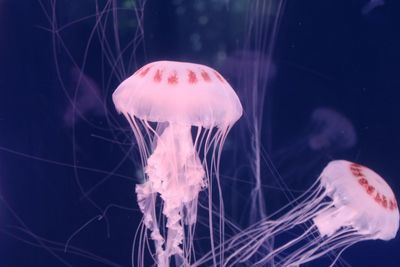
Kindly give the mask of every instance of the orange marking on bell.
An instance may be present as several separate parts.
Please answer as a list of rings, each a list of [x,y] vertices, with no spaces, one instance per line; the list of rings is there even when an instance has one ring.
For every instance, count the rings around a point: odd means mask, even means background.
[[[214,71],[215,76],[222,82],[225,82],[221,75],[216,71]]]
[[[356,164],[352,164],[351,166],[350,164],[350,169],[352,173],[355,177],[359,177],[363,176],[362,169],[361,171],[361,166]]]
[[[375,201],[379,203],[381,203],[382,199],[379,193],[377,193],[377,195],[375,197]]]
[[[360,185],[365,186],[363,185],[368,185],[368,183],[367,179],[363,178],[360,178],[358,181]]]
[[[168,77],[168,83],[173,85],[178,83],[178,78],[176,73],[174,73]]]
[[[146,67],[144,66],[142,67],[133,74],[135,75],[139,75],[137,74],[141,73],[141,71]]]
[[[162,78],[162,71],[158,69],[157,70],[153,78],[154,81],[157,82],[161,82]]]
[[[209,75],[206,71],[202,70],[201,73],[201,75],[204,80],[204,81],[208,82],[212,80],[211,79]]]
[[[350,166],[350,168],[355,168],[360,169],[363,167],[361,165],[354,163],[353,162]]]
[[[192,84],[197,83],[197,77],[195,73],[196,72],[194,72],[191,70],[189,70],[188,77],[189,84],[190,83]]]
[[[394,203],[391,199],[389,202],[389,208],[390,210],[394,210],[395,206],[394,208]]]
[[[140,74],[141,77],[144,77],[149,71],[151,67],[147,67],[147,68],[143,70]]]
[[[383,207],[387,208],[388,205],[387,200],[385,195],[383,195],[382,198],[382,203]]]
[[[375,190],[375,188],[373,186],[369,185],[367,189],[367,193],[371,195]]]
[[[363,176],[363,174],[360,169],[352,169],[352,172],[354,176],[359,177]]]

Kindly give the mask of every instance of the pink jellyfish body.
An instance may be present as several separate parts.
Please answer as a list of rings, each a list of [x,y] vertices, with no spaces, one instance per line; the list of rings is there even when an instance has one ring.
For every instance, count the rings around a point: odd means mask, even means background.
[[[235,266],[240,263],[246,262],[256,266],[264,266],[270,264],[278,266],[297,266],[318,258],[335,251],[339,253],[331,266],[338,260],[342,251],[352,245],[360,241],[376,239],[387,240],[393,239],[396,235],[399,227],[399,210],[394,194],[384,179],[369,168],[344,160],[336,160],[329,163],[324,169],[316,183],[296,200],[287,206],[296,206],[277,219],[269,218],[241,232],[225,242],[226,259],[221,266]],[[260,247],[268,238],[275,237],[278,242],[281,235],[287,235],[285,240],[265,256],[257,252]],[[196,262],[195,266],[200,266],[210,260],[206,255]],[[297,237],[287,240],[287,236],[301,230]]]
[[[321,175],[320,183],[325,189],[326,194],[333,200],[330,208],[318,214],[313,220],[321,235],[329,237],[333,235],[343,227],[350,228],[368,239],[374,239],[389,240],[395,237],[399,226],[399,212],[396,200],[393,192],[384,179],[371,169],[358,164],[345,161],[332,161],[324,170]]]
[[[174,256],[177,265],[188,266],[193,256],[193,236],[197,213],[198,194],[203,188],[209,187],[209,209],[211,213],[212,184],[211,177],[215,175],[219,187],[218,167],[222,146],[229,130],[242,114],[242,106],[235,92],[225,79],[216,71],[206,66],[182,62],[161,61],[147,64],[119,85],[113,95],[113,100],[117,110],[127,118],[136,138],[146,176],[144,183],[136,186],[138,203],[143,215],[143,222],[146,228],[151,231],[151,238],[154,242],[156,262],[159,266],[170,266],[170,256]],[[138,252],[144,258],[145,241]],[[138,260],[137,266],[144,265],[143,260]],[[210,228],[212,228],[212,214],[210,215]],[[210,230],[213,245],[212,229]]]

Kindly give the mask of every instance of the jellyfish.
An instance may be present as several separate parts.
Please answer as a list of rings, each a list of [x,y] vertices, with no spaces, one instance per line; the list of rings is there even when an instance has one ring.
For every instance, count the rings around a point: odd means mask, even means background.
[[[370,12],[379,7],[385,5],[385,1],[383,0],[370,0],[362,7],[362,11],[361,9],[363,15],[367,15],[371,13]]]
[[[145,174],[144,183],[136,185],[137,202],[143,215],[143,225],[151,232],[150,237],[154,242],[156,263],[160,266],[169,266],[172,255],[177,266],[186,266],[190,264],[193,248],[193,237],[196,220],[198,196],[200,191],[208,187],[209,217],[211,246],[214,246],[212,214],[213,183],[210,179],[215,175],[217,182],[217,192],[221,193],[218,172],[222,146],[231,127],[242,116],[242,107],[239,99],[229,83],[216,71],[206,66],[183,62],[161,61],[147,64],[119,85],[113,95],[113,100],[117,110],[124,115],[129,122],[137,142]],[[223,203],[220,197],[220,212],[223,220]],[[137,253],[143,255],[145,241]],[[136,266],[143,265],[143,261],[139,261]]]
[[[70,88],[71,101],[65,110],[64,115],[64,122],[66,126],[71,127],[79,121],[82,120],[86,120],[86,115],[92,115],[97,117],[101,117],[105,116],[104,104],[102,102],[102,98],[99,87],[94,80],[87,75],[82,72],[83,71],[78,68],[74,66],[71,70],[71,75],[72,84]]]
[[[384,179],[372,170],[359,164],[343,160],[330,161],[314,184],[293,202],[284,207],[296,206],[276,219],[271,217],[252,226],[229,239],[224,243],[226,256],[223,266],[234,266],[239,263],[251,262],[252,266],[264,266],[268,264],[275,264],[279,266],[297,266],[324,256],[331,252],[339,252],[331,265],[333,266],[343,251],[350,246],[360,241],[377,239],[386,240],[392,239],[396,236],[399,226],[399,212],[397,203],[393,192]],[[257,253],[260,246],[270,236],[275,236],[278,245],[279,237],[284,240],[270,252],[264,255]],[[193,266],[200,266],[208,261],[206,255]]]
[[[354,127],[348,118],[336,111],[332,109],[325,107],[321,107],[316,109],[315,109],[311,116],[312,125],[312,129],[308,139],[308,144],[311,149],[315,151],[326,149],[333,150],[344,150],[352,147],[356,144],[357,140],[356,133]]]
[[[329,107],[318,107],[311,113],[309,121],[305,129],[300,133],[300,137],[296,139],[284,148],[275,152],[277,158],[275,159],[281,161],[292,154],[300,154],[302,155],[307,152],[325,152],[332,153],[345,151],[355,146],[357,142],[357,133],[350,119],[345,115]]]

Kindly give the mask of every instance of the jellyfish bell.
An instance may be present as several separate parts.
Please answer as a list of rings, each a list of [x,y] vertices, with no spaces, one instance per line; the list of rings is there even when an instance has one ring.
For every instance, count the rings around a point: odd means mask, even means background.
[[[330,267],[334,265],[343,251],[350,246],[360,241],[377,239],[388,240],[395,238],[399,227],[399,210],[394,194],[383,178],[369,168],[344,160],[336,160],[330,162],[324,169],[315,184],[281,210],[282,215],[276,218],[277,214],[273,214],[268,218],[236,234],[225,242],[225,259],[224,266],[236,266],[242,263],[250,264],[254,266],[274,265],[281,266],[297,266],[319,258],[332,252],[339,252]],[[271,237],[275,238],[277,246],[267,253],[262,255],[261,245]],[[194,266],[201,266],[209,261],[206,255],[198,260]],[[293,238],[293,232],[300,231],[299,235]],[[286,209],[293,206],[288,212]],[[292,236],[288,242],[288,236]],[[281,238],[284,242],[278,242]]]
[[[358,164],[342,160],[337,160],[328,164],[321,174],[320,183],[325,188],[327,196],[331,197],[334,207],[318,215],[313,220],[321,235],[330,236],[342,227],[350,227],[370,239],[376,239],[389,240],[395,237],[399,227],[399,212],[394,194],[389,186],[382,177],[372,170],[368,168]]]
[[[146,175],[145,183],[136,185],[136,190],[139,207],[144,215],[144,224],[151,232],[151,238],[155,241],[156,259],[158,266],[168,266],[170,256],[178,256],[180,265],[189,265],[192,248],[192,228],[186,233],[183,224],[193,228],[196,221],[197,201],[199,192],[209,184],[213,174],[218,181],[218,171],[219,159],[223,143],[229,130],[242,114],[242,106],[235,92],[226,80],[216,71],[204,65],[182,62],[160,61],[147,64],[119,85],[113,95],[113,100],[117,110],[125,116],[131,125],[138,145]],[[167,220],[165,227],[168,234],[163,236],[164,229],[156,215],[156,204],[158,194],[162,201],[162,213]],[[211,163],[206,159],[209,152],[211,153]],[[213,196],[211,191],[209,197]]]
[[[363,6],[361,11],[363,15],[368,15],[374,10],[380,7],[385,5],[385,1],[383,0],[370,0]]]
[[[344,115],[330,108],[325,107],[321,107],[314,110],[311,116],[312,128],[311,134],[309,136],[308,140],[308,144],[311,149],[316,151],[321,149],[338,150],[342,150],[347,149],[352,147],[356,144],[357,140],[356,132],[353,125],[348,118]]]
[[[167,122],[173,124],[199,126],[206,128],[219,127],[225,127],[229,125],[233,125],[242,115],[242,109],[241,104],[235,92],[226,80],[215,70],[203,65],[183,62],[161,61],[147,64],[123,82],[116,90],[113,95],[113,100],[118,111],[122,113],[128,113],[144,120],[156,122]]]
[[[66,126],[71,127],[81,120],[87,120],[85,117],[88,115],[99,117],[105,116],[104,106],[103,106],[101,93],[99,87],[94,80],[77,67],[73,67],[70,72],[71,85],[68,87],[71,100],[68,105],[64,112],[63,118]]]

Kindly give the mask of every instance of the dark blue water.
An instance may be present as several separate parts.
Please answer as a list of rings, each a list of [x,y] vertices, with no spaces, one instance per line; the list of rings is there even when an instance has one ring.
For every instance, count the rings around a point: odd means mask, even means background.
[[[117,75],[109,79],[110,67],[102,64],[102,42],[95,41],[84,51],[95,20],[89,19],[78,22],[61,33],[63,43],[58,42],[53,48],[53,34],[45,29],[55,24],[44,15],[52,8],[49,2],[4,0],[0,4],[0,193],[0,266],[104,266],[99,263],[63,251],[65,243],[77,229],[100,214],[111,203],[125,208],[110,208],[107,222],[94,220],[71,240],[70,246],[83,249],[122,266],[129,266],[133,237],[142,215],[137,211],[134,184],[141,179],[136,172],[138,156],[130,145],[131,136],[126,121],[115,112],[111,100],[112,91],[119,82]],[[329,160],[342,158],[359,162],[374,169],[383,176],[396,194],[400,195],[400,75],[400,7],[398,1],[385,1],[384,5],[368,10],[366,1],[337,1],[287,1],[281,17],[276,39],[262,41],[266,46],[276,44],[271,57],[266,59],[274,68],[269,75],[265,106],[260,110],[264,115],[261,142],[290,187],[303,189],[311,183]],[[135,59],[138,65],[154,60],[164,59],[192,61],[209,65],[221,71],[234,87],[241,84],[235,73],[246,65],[243,59],[250,61],[267,55],[247,34],[246,1],[166,1],[148,0],[144,14],[144,30],[145,46],[139,44]],[[400,266],[400,238],[388,241],[367,241],[354,245],[342,255],[351,266]],[[327,146],[314,150],[307,147],[307,140],[316,127],[311,115],[320,108],[325,108],[346,118],[356,134],[354,143],[345,145],[349,138],[340,136]],[[56,12],[60,25],[96,12],[91,1],[58,1]],[[227,212],[245,225],[236,204],[250,189],[239,187],[229,192],[238,196],[228,196]],[[62,46],[66,46],[79,67],[85,59],[83,90],[75,94],[77,106],[73,107],[67,97],[74,97],[74,85],[80,72]],[[278,190],[265,189],[267,211],[275,209],[288,199]],[[136,22],[121,11],[120,30],[122,42],[128,42]],[[243,149],[237,138],[247,124],[239,121],[226,145],[228,150]],[[227,156],[221,163],[223,173],[232,176],[236,167]],[[266,184],[275,185],[269,168],[263,163],[262,172]],[[82,198],[82,192],[89,190],[103,180],[88,196]],[[115,48],[113,35],[106,34],[111,46]],[[135,64],[125,69],[129,76],[136,68]],[[245,162],[246,156],[236,155],[236,160]],[[323,261],[308,266],[320,266],[327,263]],[[63,88],[59,81],[60,75],[65,83]],[[225,62],[237,62],[237,66],[231,65]],[[266,23],[267,18],[256,23]]]

